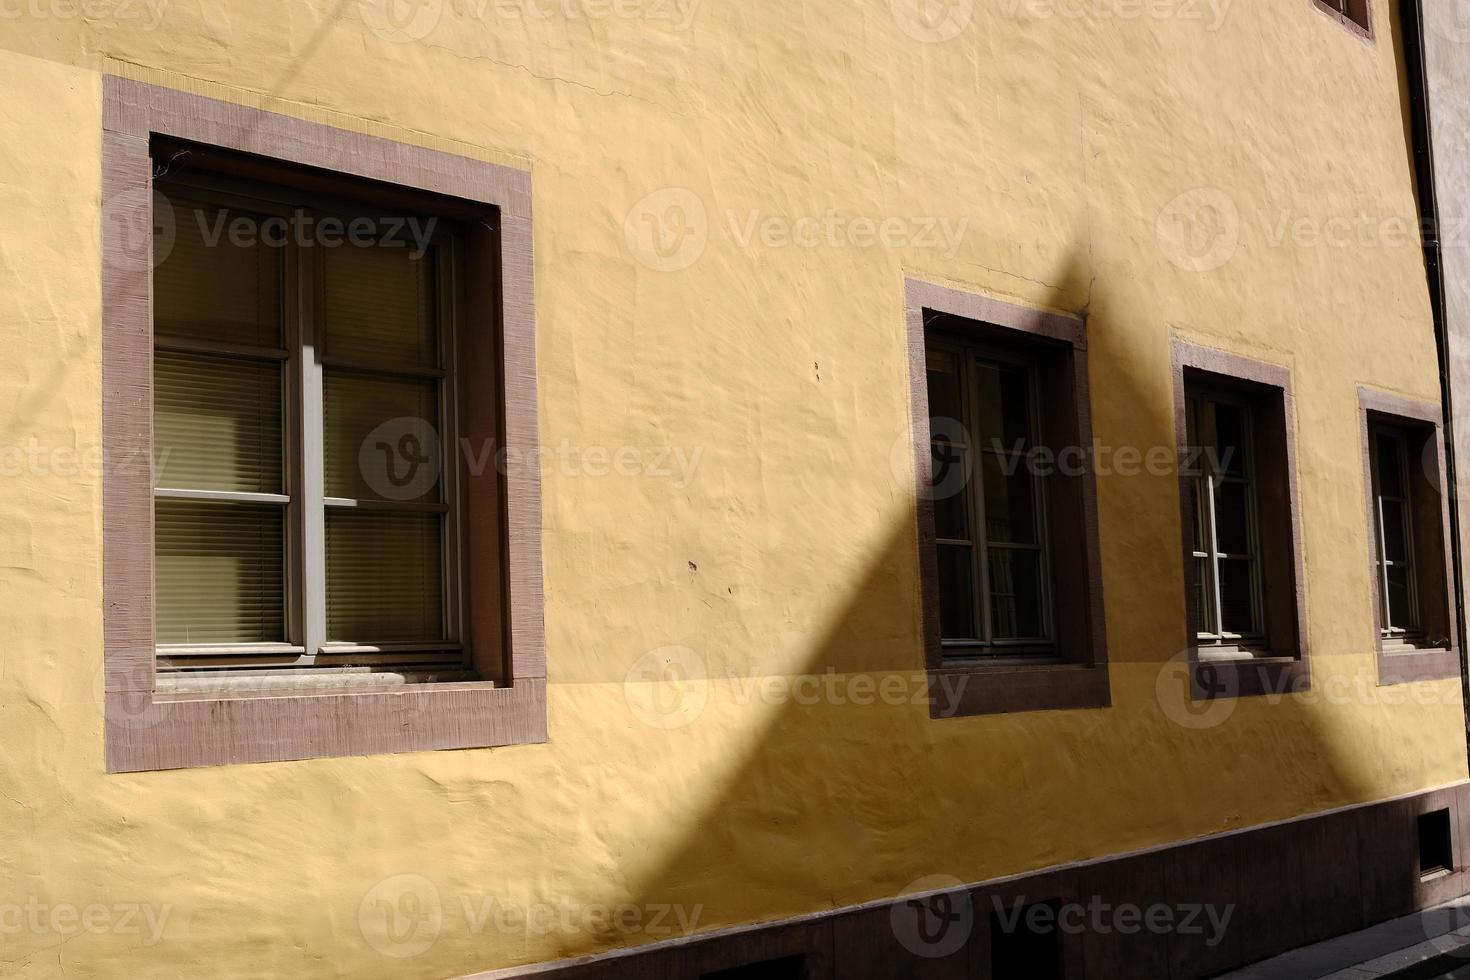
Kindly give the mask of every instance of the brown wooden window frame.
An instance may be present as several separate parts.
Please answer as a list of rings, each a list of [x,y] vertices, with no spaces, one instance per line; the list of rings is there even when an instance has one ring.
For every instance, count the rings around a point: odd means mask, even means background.
[[[1309,0],[1314,7],[1339,23],[1344,29],[1370,42],[1374,40],[1375,34],[1373,28],[1373,0]]]
[[[1375,651],[1380,685],[1459,677],[1458,622],[1452,595],[1453,569],[1448,547],[1449,501],[1441,488],[1446,486],[1442,411],[1439,406],[1359,386],[1358,394],[1363,460]],[[1412,588],[1416,628],[1401,634],[1391,634],[1385,626],[1384,589],[1382,582],[1378,457],[1375,435],[1389,432],[1404,441],[1403,476],[1407,478],[1406,520],[1412,565]]]
[[[107,769],[114,772],[542,742],[547,738],[539,476],[534,467],[488,468],[468,491],[489,503],[467,530],[471,625],[479,632],[471,654],[472,679],[372,688],[320,676],[299,688],[223,686],[205,690],[172,690],[160,684],[154,622],[152,307],[153,140],[181,140],[313,190],[369,186],[401,208],[428,207],[465,220],[463,320],[492,339],[466,368],[476,379],[461,396],[468,405],[466,432],[519,459],[535,459],[538,438],[529,173],[112,76],[105,76],[103,134],[103,451],[104,702]]]
[[[931,687],[932,718],[1035,711],[1109,707],[1111,703],[1107,656],[1088,377],[1086,326],[1081,317],[1037,310],[914,279],[905,280],[913,452],[925,660]],[[1040,443],[1056,453],[1071,448],[1069,467],[1058,467],[1047,479],[1044,508],[1049,535],[1050,587],[1054,642],[1025,656],[958,656],[963,652],[945,648],[940,619],[940,591],[932,485],[932,458],[927,371],[929,345],[936,337],[1021,358],[1035,365],[1039,399],[1049,409],[1040,416]]]
[[[1191,669],[1191,696],[1197,700],[1301,692],[1310,690],[1299,497],[1295,453],[1295,412],[1291,374],[1287,368],[1174,338],[1172,344],[1184,581],[1185,644]],[[1197,496],[1202,470],[1201,455],[1192,444],[1188,405],[1192,397],[1224,394],[1250,409],[1250,454],[1252,458],[1254,525],[1259,547],[1261,633],[1243,637],[1206,636],[1197,632],[1199,587],[1195,570],[1197,558]]]

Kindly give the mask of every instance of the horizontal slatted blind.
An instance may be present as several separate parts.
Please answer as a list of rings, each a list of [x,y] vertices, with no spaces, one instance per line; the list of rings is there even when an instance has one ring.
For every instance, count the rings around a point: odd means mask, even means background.
[[[442,520],[439,514],[370,512],[344,508],[329,508],[326,515],[327,641],[364,643],[444,640]]]
[[[279,643],[286,641],[285,509],[281,504],[162,498],[155,500],[155,580],[157,641],[162,644]],[[154,357],[155,486],[175,491],[281,494],[284,490],[283,362],[265,357],[210,355],[159,350]],[[248,243],[258,239],[231,231],[232,222],[258,232],[261,216],[175,198],[172,204],[173,235],[159,235],[154,287],[155,334],[175,344],[223,344],[279,352],[283,343],[283,249]]]
[[[158,643],[187,644],[284,642],[283,511],[280,507],[162,499],[155,502],[157,637]]]
[[[279,349],[282,343],[283,249],[262,243],[259,235],[265,216],[179,199],[172,200],[172,233],[155,236],[154,313],[156,334]],[[232,233],[232,224],[241,223]]]
[[[154,391],[155,395],[154,434],[157,485],[162,487],[266,493],[283,492],[282,368],[280,363],[161,353],[155,356]]]
[[[357,499],[430,501],[439,499],[439,486],[437,382],[364,374],[327,368],[324,372],[324,460],[326,496]],[[427,453],[436,458],[425,460]]]
[[[329,248],[325,258],[325,298],[327,314],[326,352],[331,356],[394,366],[435,367],[438,363],[434,294],[435,286],[435,250],[420,253],[414,246],[396,246]]]

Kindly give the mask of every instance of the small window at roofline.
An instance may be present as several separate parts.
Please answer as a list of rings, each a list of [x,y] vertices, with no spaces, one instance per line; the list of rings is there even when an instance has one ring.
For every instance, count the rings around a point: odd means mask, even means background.
[[[1314,0],[1320,7],[1341,19],[1344,25],[1350,24],[1357,28],[1359,32],[1371,35],[1372,23],[1370,0]]]

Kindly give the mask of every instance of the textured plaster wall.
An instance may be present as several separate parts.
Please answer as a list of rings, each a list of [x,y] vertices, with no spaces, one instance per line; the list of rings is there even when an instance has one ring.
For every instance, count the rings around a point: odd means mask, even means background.
[[[1453,782],[1467,770],[1457,682],[1376,689],[1356,385],[1437,400],[1436,368],[1421,252],[1381,224],[1415,216],[1389,3],[1375,3],[1378,42],[1362,43],[1302,0],[1134,5],[954,4],[954,20],[916,27],[909,0],[585,4],[445,1],[395,35],[376,0],[186,0],[144,5],[0,0],[0,638],[0,974],[28,977],[221,975],[440,977],[661,938],[649,919],[668,903],[706,929],[887,897],[926,873],[976,880]],[[550,743],[544,746],[106,776],[102,759],[99,426],[99,77],[104,70],[533,170],[543,442],[579,454],[544,468]],[[933,722],[918,705],[780,704],[750,684],[772,676],[921,666],[902,313],[904,274],[1089,316],[1095,436],[1108,447],[1172,446],[1169,332],[1291,367],[1295,381],[1314,694],[1190,711],[1170,662],[1184,644],[1177,483],[1169,476],[1103,474],[1098,481],[1114,708]],[[746,238],[751,215],[777,225],[808,217],[964,225],[954,248],[894,236],[887,245]],[[584,449],[682,452],[694,474],[588,475]],[[687,647],[688,684],[624,684],[641,657],[669,646]],[[481,918],[490,900],[500,909],[572,908],[570,927]],[[643,926],[588,930],[581,912],[633,904]]]

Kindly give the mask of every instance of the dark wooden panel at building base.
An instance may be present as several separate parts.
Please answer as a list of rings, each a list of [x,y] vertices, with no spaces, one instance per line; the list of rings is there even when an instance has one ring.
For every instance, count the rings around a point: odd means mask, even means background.
[[[960,888],[929,910],[905,897],[890,905],[861,907],[654,948],[628,956],[540,971],[534,976],[570,980],[742,980],[746,977],[840,980],[1045,980],[1051,976],[1073,980],[1193,980],[1470,893],[1470,783],[1093,862]],[[1442,863],[1443,843],[1420,850],[1420,817],[1444,810],[1448,814],[1425,824],[1439,834],[1447,819],[1453,870],[1421,874],[1421,860]]]

